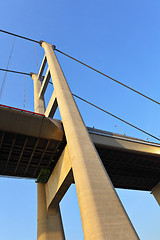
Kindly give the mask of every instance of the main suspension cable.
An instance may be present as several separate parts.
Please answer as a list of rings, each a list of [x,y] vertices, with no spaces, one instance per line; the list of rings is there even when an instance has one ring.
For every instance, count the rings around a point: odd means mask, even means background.
[[[121,121],[134,128],[142,132],[151,137],[152,137],[157,140],[160,141],[160,139],[153,135],[143,130],[128,122],[124,120],[109,112],[105,110],[90,102],[82,98],[75,94],[71,94],[75,97],[88,104],[100,110],[113,117]],[[4,71],[8,71],[8,72],[20,74],[27,75],[31,76],[30,73],[21,72],[17,71],[2,69],[0,69],[0,70]],[[49,81],[50,84],[54,84],[53,83]]]
[[[10,72],[11,73],[15,73],[19,74],[26,75],[30,76],[30,73],[28,73],[17,71],[11,70],[0,68],[0,71]]]
[[[109,112],[105,110],[90,102],[78,96],[79,95],[72,94],[73,96],[90,105],[100,110],[101,111],[102,111],[111,116],[117,119],[130,126],[140,131],[153,138],[159,141],[160,141],[160,138],[158,138],[155,136],[145,131],[138,127],[137,127],[134,125],[124,120]]]
[[[63,52],[55,48],[56,51],[75,61],[88,68],[89,68],[94,71],[100,74],[113,81],[132,91],[140,95],[153,102],[159,105],[160,105],[160,102],[157,101],[138,91],[121,82],[116,79],[111,77],[104,73],[98,70],[83,62]]]
[[[41,42],[27,37],[26,37],[16,34],[3,30],[0,30],[0,32],[11,35],[17,37],[30,41],[34,42],[39,44]]]
[[[114,78],[113,78],[106,74],[102,72],[97,69],[96,69],[85,63],[71,56],[60,50],[55,47],[54,46],[54,50],[58,52],[75,61],[98,73],[115,82],[132,91],[136,93],[153,102],[159,105],[160,105],[160,102],[159,102],[148,96],[142,93],[141,92],[134,89],[125,84]],[[14,36],[27,40],[40,44],[42,42],[40,41],[39,41],[26,37],[16,34],[3,30],[0,30],[0,32]]]

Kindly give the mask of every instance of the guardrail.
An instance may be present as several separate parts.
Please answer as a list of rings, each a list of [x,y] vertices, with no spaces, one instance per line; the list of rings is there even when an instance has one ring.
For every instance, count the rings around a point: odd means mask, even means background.
[[[15,110],[28,113],[35,115],[43,116],[43,117],[46,115],[38,113],[26,110],[13,107],[1,104],[0,103],[0,107],[2,107]]]

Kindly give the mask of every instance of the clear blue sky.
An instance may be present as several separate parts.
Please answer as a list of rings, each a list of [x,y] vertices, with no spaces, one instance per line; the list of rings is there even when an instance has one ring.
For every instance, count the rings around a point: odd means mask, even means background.
[[[30,1],[19,0],[13,1],[6,0],[1,2],[1,12],[0,17],[1,29],[9,31],[39,40],[44,40],[54,44],[61,50],[66,52],[130,86],[160,101],[160,19],[159,15],[160,9],[160,0],[131,0],[118,0],[108,1],[104,0],[80,1],[68,0],[50,1]],[[73,93],[77,94],[89,100],[124,119],[159,137],[160,133],[160,107],[131,92],[103,77],[62,56],[57,53],[58,58]],[[21,240],[36,239],[36,184],[30,180],[0,178],[1,195],[0,200],[0,224],[1,240]],[[160,232],[159,224],[160,220],[160,210],[157,203],[149,192],[117,190],[121,200],[141,240],[159,240]],[[147,140],[147,136],[104,114],[80,102],[76,101],[87,126],[93,127],[119,133],[123,132],[130,136],[141,138]],[[61,203],[62,216],[67,240],[83,240],[83,236],[75,188],[73,185],[67,193]],[[15,70],[30,72],[37,72],[36,63],[35,44],[21,39],[16,39],[15,45],[9,68]],[[0,103],[23,108],[24,100],[24,77],[8,73]],[[0,68],[6,67],[14,38],[0,33]],[[33,111],[33,87],[32,80],[27,76],[26,83],[26,109]],[[43,56],[43,49],[37,44],[37,51],[39,66]],[[49,99],[52,90],[51,86],[46,95],[46,103]],[[5,73],[0,72],[0,87]],[[155,140],[149,137],[150,142]]]

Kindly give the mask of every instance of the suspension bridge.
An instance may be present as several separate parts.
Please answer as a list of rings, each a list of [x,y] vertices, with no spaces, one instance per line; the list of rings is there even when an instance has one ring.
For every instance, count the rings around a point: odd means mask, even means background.
[[[160,145],[156,143],[146,141],[89,127],[86,127],[74,99],[75,97],[110,115],[157,140],[160,139],[152,134],[128,122],[71,92],[54,51],[56,51],[103,75],[109,79],[138,94],[159,105],[159,102],[88,65],[59,50],[55,46],[44,41],[38,41],[2,30],[0,30],[1,33],[9,34],[41,45],[44,50],[44,57],[40,68],[38,74],[22,72],[15,70],[4,69],[0,68],[1,71],[10,72],[17,74],[29,75],[33,79],[34,87],[34,103],[35,111],[33,112],[0,104],[0,176],[7,176],[36,179],[37,185],[37,200],[38,204],[37,237],[38,240],[65,239],[59,204],[61,200],[72,183],[74,183],[76,187],[84,235],[84,239],[108,239],[113,240],[118,239],[122,240],[135,239],[139,238],[116,193],[115,188],[129,189],[150,191],[160,205]],[[45,102],[44,95],[49,84],[53,84],[54,90],[47,106],[45,108]],[[62,121],[55,119],[54,115],[58,107],[61,115]],[[48,63],[48,67],[45,73],[45,68]]]

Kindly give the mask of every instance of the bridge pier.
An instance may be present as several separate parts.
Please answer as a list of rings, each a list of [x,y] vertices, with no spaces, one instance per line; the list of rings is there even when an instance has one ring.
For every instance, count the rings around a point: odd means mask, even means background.
[[[61,217],[59,206],[59,205],[53,208],[47,208],[46,199],[46,197],[45,184],[38,183],[37,186],[37,197],[38,203],[37,210],[38,214],[37,227],[37,240],[63,240],[65,239],[64,234]]]
[[[37,240],[54,240],[52,239],[60,240],[65,240],[63,227],[61,217],[59,206],[59,204],[57,205],[53,208],[47,208],[46,195],[45,184],[37,183]],[[34,102],[35,112],[39,113],[44,114],[45,110],[45,106],[44,97],[39,98],[39,94],[41,87],[41,81],[36,74],[32,74],[32,78],[34,83]]]

